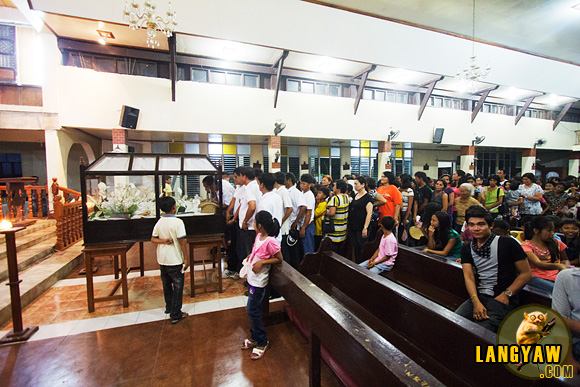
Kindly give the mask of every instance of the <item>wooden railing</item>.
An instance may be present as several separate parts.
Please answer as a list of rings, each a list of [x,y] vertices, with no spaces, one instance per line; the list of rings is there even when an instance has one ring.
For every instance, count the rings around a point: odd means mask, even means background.
[[[53,178],[53,183],[51,187],[51,191],[53,195],[54,219],[56,220],[57,236],[57,241],[55,245],[55,249],[60,251],[65,249],[83,238],[82,213],[82,208],[81,193],[70,189],[59,186],[56,178]],[[65,198],[63,202],[63,197]]]
[[[24,185],[28,211],[26,218],[30,219],[45,218],[49,215],[48,206],[48,201],[49,199],[47,187],[46,185]],[[0,220],[4,219],[4,214],[2,210],[4,204],[7,204],[7,212],[5,217],[8,219],[13,219],[17,218],[19,209],[14,206],[8,196],[11,194],[7,190],[5,185],[0,185]]]

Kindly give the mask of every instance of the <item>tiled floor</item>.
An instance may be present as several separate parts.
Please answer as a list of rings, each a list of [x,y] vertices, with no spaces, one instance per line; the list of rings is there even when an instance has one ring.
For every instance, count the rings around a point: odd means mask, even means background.
[[[250,352],[240,350],[239,346],[248,333],[249,325],[243,309],[237,308],[231,310],[200,314],[188,318],[174,326],[165,320],[85,333],[81,333],[85,327],[80,323],[74,327],[69,323],[56,324],[63,337],[32,341],[22,344],[0,347],[1,385],[14,386],[50,386],[61,385],[84,386],[251,386],[308,386],[308,367],[307,342],[290,322],[266,327],[271,345],[263,359],[254,362],[249,359]],[[143,312],[94,319],[95,323],[105,327],[115,318],[120,316],[136,322]],[[324,363],[322,378],[324,386],[337,386],[341,383]]]

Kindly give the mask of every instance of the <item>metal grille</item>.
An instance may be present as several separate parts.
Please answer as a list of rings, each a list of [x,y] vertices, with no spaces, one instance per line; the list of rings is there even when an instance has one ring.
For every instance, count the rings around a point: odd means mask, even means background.
[[[297,177],[295,178],[299,178],[300,174],[300,158],[298,157],[289,157],[288,159],[289,168],[289,172],[291,172]]]
[[[200,176],[198,175],[187,175],[186,182],[186,192],[189,197],[192,197],[196,195],[200,195]]]

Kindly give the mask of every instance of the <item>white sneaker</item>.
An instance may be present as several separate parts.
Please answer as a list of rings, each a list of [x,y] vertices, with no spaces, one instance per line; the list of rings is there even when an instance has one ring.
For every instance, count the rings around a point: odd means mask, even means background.
[[[222,274],[222,278],[228,278],[236,280],[239,279],[239,275],[237,272],[231,271],[226,269]]]

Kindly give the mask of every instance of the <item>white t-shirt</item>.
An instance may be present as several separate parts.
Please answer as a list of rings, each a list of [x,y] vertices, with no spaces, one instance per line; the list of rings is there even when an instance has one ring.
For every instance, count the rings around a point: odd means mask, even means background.
[[[253,180],[245,186],[242,197],[241,197],[239,217],[239,227],[242,228],[242,225],[247,213],[250,201],[255,201],[256,207],[257,209],[258,207],[261,195],[258,184],[255,180]],[[254,213],[248,222],[248,230],[254,230],[255,211]]]
[[[274,191],[281,197],[283,205],[283,216],[286,212],[287,208],[293,208],[292,200],[288,191],[285,186],[281,186]],[[290,230],[291,222],[290,223],[291,216],[286,219],[286,221],[281,226],[280,235],[288,235]]]
[[[301,207],[302,206],[306,207],[305,197],[300,190],[298,190],[294,185],[287,190],[289,194],[292,202],[293,211],[289,219],[291,225],[296,219]]]
[[[183,221],[172,214],[166,214],[161,217],[154,226],[152,236],[157,238],[164,239],[173,238],[174,243],[170,245],[162,244],[157,244],[157,260],[160,265],[171,266],[179,265],[184,263],[184,257],[178,239],[186,237],[186,229]]]
[[[308,226],[314,219],[315,215],[315,209],[316,201],[314,195],[311,190],[309,190],[305,193],[303,193],[305,199],[306,207],[306,211],[311,210],[311,215],[310,220],[306,221]],[[300,223],[300,227],[302,227],[304,223],[305,219],[303,218]],[[305,216],[306,218],[306,213]]]
[[[230,203],[234,195],[235,189],[229,182],[222,179],[221,181],[222,187],[222,193],[223,197],[222,204],[227,207]]]
[[[241,200],[245,186],[241,185],[236,187],[234,192],[233,197],[235,200],[233,213],[235,214],[240,206]]]
[[[282,200],[279,195],[272,191],[263,194],[260,200],[256,210],[256,214],[261,211],[266,211],[270,213],[274,218],[278,220],[279,224],[281,223],[284,213]],[[280,244],[282,240],[282,235],[280,232],[276,238]]]

